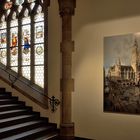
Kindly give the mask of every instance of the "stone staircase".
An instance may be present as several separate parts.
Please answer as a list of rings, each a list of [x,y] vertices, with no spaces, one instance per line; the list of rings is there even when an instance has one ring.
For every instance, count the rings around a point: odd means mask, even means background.
[[[40,117],[40,114],[41,113],[32,111],[32,107],[29,107],[25,105],[25,102],[20,101],[19,102],[18,97],[13,97],[11,93],[5,91],[5,88],[0,88],[0,140],[58,140],[58,134],[57,125],[53,123],[49,123],[48,120],[48,118]]]

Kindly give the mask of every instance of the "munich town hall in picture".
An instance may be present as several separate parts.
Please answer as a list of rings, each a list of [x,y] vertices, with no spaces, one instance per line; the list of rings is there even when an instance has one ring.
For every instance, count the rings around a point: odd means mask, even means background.
[[[122,65],[121,60],[119,57],[118,59],[115,64],[116,65],[111,66],[108,71],[108,77],[113,80],[113,79],[115,80],[119,80],[133,84],[137,84],[136,85],[140,84],[140,52],[138,46],[137,40],[135,39],[134,45],[132,47],[131,61],[131,65]]]

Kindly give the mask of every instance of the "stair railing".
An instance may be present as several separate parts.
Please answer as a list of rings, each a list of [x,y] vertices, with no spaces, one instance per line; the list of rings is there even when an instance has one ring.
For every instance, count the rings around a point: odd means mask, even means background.
[[[28,84],[24,81],[20,79],[19,78],[19,77],[12,74],[5,69],[1,67],[0,68],[0,69],[4,71],[9,75],[9,79],[11,83],[11,87],[14,88],[14,85],[16,82],[18,80],[23,83],[25,84],[35,91],[44,96],[49,100],[50,107],[52,112],[54,112],[58,109],[57,108],[60,104],[60,100],[58,99],[54,96],[50,97],[44,94],[38,90],[36,89],[32,86]]]

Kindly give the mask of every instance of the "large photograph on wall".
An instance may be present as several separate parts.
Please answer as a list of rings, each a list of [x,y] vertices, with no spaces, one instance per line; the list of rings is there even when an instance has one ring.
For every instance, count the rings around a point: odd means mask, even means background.
[[[118,35],[116,36],[104,37],[104,89],[104,111],[107,112],[121,113],[134,114],[140,114],[140,33],[133,33],[135,34]]]

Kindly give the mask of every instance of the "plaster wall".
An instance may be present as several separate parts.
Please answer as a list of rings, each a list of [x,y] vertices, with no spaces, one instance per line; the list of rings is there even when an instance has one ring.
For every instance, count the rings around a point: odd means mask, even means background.
[[[136,0],[113,0],[77,0],[77,5],[75,11],[75,15],[73,18],[73,39],[75,42],[75,51],[73,54],[73,76],[75,80],[75,90],[73,94],[73,120],[75,123],[75,130],[76,136],[99,140],[139,140],[140,138],[139,134],[140,124],[140,115],[134,115],[111,113],[104,113],[103,110],[103,54],[104,50],[103,47],[103,43],[104,37],[109,36],[120,35],[132,33],[140,32],[140,11],[139,9],[140,1]]]

